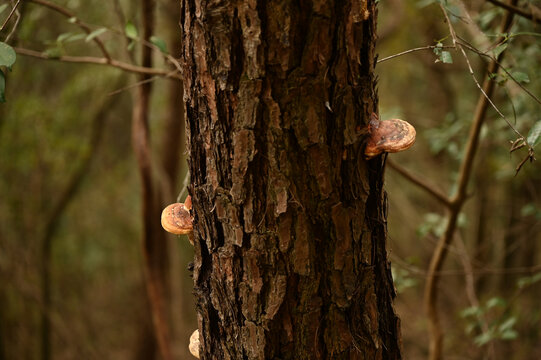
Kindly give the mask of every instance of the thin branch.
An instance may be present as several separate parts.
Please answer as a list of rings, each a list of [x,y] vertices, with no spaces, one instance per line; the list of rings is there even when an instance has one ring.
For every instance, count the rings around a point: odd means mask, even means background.
[[[45,0],[29,0],[31,2],[44,6],[57,12],[63,15],[68,18],[71,18],[75,19],[74,23],[80,27],[88,34],[92,33],[92,29],[85,23],[80,20],[75,14],[68,10],[58,5]],[[107,61],[112,61],[111,57],[105,47],[102,41],[97,36],[92,39],[97,44]]]
[[[11,30],[4,40],[5,43],[9,43],[10,40],[14,34],[15,34],[20,22],[21,18],[21,13],[19,10],[18,5],[20,1],[20,0],[15,4],[14,8],[16,8],[15,12],[16,18],[15,17],[15,22]]]
[[[481,128],[484,122],[489,103],[493,105],[490,97],[494,89],[494,82],[486,75],[482,88],[477,81],[464,49],[459,42],[455,31],[444,7],[440,4],[441,9],[447,21],[453,43],[462,53],[468,65],[469,70],[481,92],[478,100],[463,159],[461,165],[457,182],[457,192],[451,200],[452,205],[449,209],[447,225],[443,235],[438,241],[430,262],[425,289],[425,306],[429,322],[429,360],[438,360],[442,359],[443,345],[443,332],[440,324],[437,304],[439,276],[437,275],[441,270],[456,229],[458,216],[467,197],[467,187],[472,172],[472,168],[479,142]],[[501,22],[501,33],[507,32],[511,25],[513,14],[507,12]],[[488,66],[487,74],[497,73],[499,67],[497,62],[491,61]],[[505,52],[504,50],[496,60],[501,61]],[[518,0],[510,0],[514,4]],[[504,39],[499,38],[497,44]]]
[[[499,7],[503,8],[512,13],[530,20],[539,24],[541,24],[541,18],[537,17],[531,12],[526,11],[516,6],[504,3],[498,0],[485,0]]]
[[[520,138],[525,138],[507,118],[499,109],[490,98],[490,97],[485,90],[478,81],[476,77],[470,62],[461,43],[462,42],[457,41],[458,49],[462,52],[463,56],[466,61],[469,71],[476,85],[486,100],[497,113]],[[494,65],[494,71],[490,71],[490,65],[488,74],[494,74],[498,71],[499,67],[499,62],[497,60],[490,63]],[[498,44],[504,38],[499,38]]]
[[[16,11],[21,0],[18,0],[17,2],[12,9],[8,16],[5,20],[1,27],[0,26],[0,31],[3,31],[4,27],[5,27],[13,15]]]
[[[497,59],[489,54],[479,50],[470,44],[469,44],[460,38],[460,44],[469,50],[475,53],[480,56],[489,58],[490,60],[495,62],[506,74],[512,81],[524,91],[534,100],[541,105],[541,100],[536,96],[527,88],[514,78],[510,72],[500,63],[497,60]]]
[[[35,3],[49,8],[63,15],[68,18],[72,18],[75,19],[74,23],[80,26],[85,32],[85,33],[90,34],[92,31],[91,27],[86,23],[82,21],[73,13],[67,9],[46,0],[28,0]],[[174,66],[176,67],[179,72],[182,72],[182,68],[177,59],[170,55],[162,52],[157,46],[148,41],[144,39],[136,39],[139,41],[145,46],[149,47],[158,52],[168,61]],[[109,61],[114,62],[106,49],[104,44],[98,37],[94,37],[93,40],[98,46],[102,52],[105,58]],[[107,29],[115,33],[118,33],[127,36],[124,32],[112,29]]]
[[[458,42],[456,43],[475,53],[480,56],[485,57],[491,60],[496,62],[498,66],[502,69],[511,80],[524,91],[533,99],[538,103],[541,104],[541,100],[536,96],[527,88],[514,78],[510,72],[501,64],[497,60],[497,59],[489,54],[478,49],[473,46],[466,41],[461,37],[457,35]],[[430,46],[427,46],[410,49],[378,60],[377,62],[378,64],[385,61],[411,53],[419,51],[428,50],[432,50],[437,47],[441,49],[456,49],[456,46],[443,46],[439,47],[434,45]]]
[[[396,171],[405,178],[425,191],[431,195],[449,209],[451,207],[451,203],[450,199],[434,186],[430,184],[418,177],[414,175],[404,168],[387,158],[387,163],[392,169]]]
[[[378,64],[385,61],[411,53],[419,51],[435,49],[435,48],[446,49],[455,49],[455,47],[453,46],[442,46],[440,47],[433,45],[429,46],[427,46],[410,49],[393,55],[388,56],[377,61]]]
[[[125,71],[139,74],[160,76],[181,79],[177,71],[173,72],[167,70],[138,66],[123,62],[118,61],[113,59],[109,60],[105,58],[82,56],[68,56],[50,57],[46,54],[38,51],[15,47],[14,49],[18,54],[46,60],[55,60],[63,62],[79,63],[83,63],[101,65],[105,65],[115,67]]]
[[[111,96],[116,95],[125,91],[135,88],[144,84],[152,82],[158,79],[157,75],[152,77],[148,78],[123,87],[119,89],[107,93],[107,96]]]

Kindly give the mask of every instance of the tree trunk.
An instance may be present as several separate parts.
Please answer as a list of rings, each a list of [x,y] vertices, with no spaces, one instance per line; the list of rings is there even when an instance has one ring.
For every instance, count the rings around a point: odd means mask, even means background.
[[[251,0],[233,2],[227,1],[182,0],[184,78],[191,185],[189,189],[193,199],[195,248],[194,281],[200,332],[202,359],[400,359],[399,321],[391,304],[395,294],[386,253],[386,198],[382,188],[384,160],[381,156],[367,162],[363,156],[366,123],[377,109],[376,81],[374,75],[376,10],[374,1],[286,0],[275,1]]]

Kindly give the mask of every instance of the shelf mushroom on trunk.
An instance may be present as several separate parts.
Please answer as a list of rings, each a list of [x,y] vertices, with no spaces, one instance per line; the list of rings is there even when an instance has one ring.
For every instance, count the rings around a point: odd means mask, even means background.
[[[364,152],[366,159],[371,159],[380,154],[385,153],[392,153],[406,150],[412,146],[415,142],[416,132],[414,127],[406,121],[399,119],[393,119],[380,121],[377,115],[373,113],[368,128],[368,136]]]
[[[191,198],[189,195],[183,203],[176,203],[169,205],[162,211],[161,220],[162,227],[168,232],[177,235],[188,235],[189,241],[193,244],[193,219],[190,213],[191,207]]]
[[[199,330],[195,330],[192,334],[190,338],[189,350],[192,355],[198,359],[199,359],[199,349],[200,345],[199,334]]]

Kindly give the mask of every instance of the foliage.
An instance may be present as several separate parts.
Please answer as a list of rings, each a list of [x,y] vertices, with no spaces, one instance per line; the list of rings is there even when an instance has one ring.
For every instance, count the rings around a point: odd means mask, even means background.
[[[508,341],[518,339],[518,334],[514,327],[518,321],[517,317],[509,315],[501,311],[506,309],[507,303],[504,299],[497,297],[488,299],[484,305],[470,307],[465,309],[461,313],[461,317],[467,321],[466,332],[472,335],[476,332],[480,333],[475,336],[473,340],[476,345],[483,346],[494,340],[501,340]],[[490,317],[491,321],[485,330],[479,320],[482,317]]]
[[[443,44],[439,41],[436,45],[433,50],[436,55],[439,59],[435,62],[441,61],[440,62],[448,64],[452,64],[453,62],[452,56],[450,52],[448,51],[443,50]]]
[[[397,26],[387,38],[381,38],[377,52],[383,56],[422,46],[433,47],[378,65],[380,114],[403,115],[418,131],[417,145],[406,153],[388,155],[446,194],[454,194],[453,184],[464,157],[464,149],[479,93],[461,53],[452,49],[448,26],[439,9],[440,3],[447,9],[453,26],[478,52],[466,50],[476,77],[481,84],[489,57],[505,54],[503,71],[488,75],[498,85],[492,100],[537,152],[541,135],[539,104],[525,89],[538,98],[541,93],[541,48],[539,44],[539,25],[515,16],[513,29],[502,35],[498,24],[506,11],[485,1],[460,2],[449,0],[421,0],[412,2],[379,1],[380,30],[388,24]],[[4,101],[5,86],[8,79],[8,102],[0,107],[0,237],[0,301],[2,305],[0,358],[34,358],[38,344],[39,284],[40,240],[52,206],[87,150],[91,121],[108,93],[116,90],[117,70],[15,57],[14,42],[0,42],[0,101]],[[541,295],[540,251],[541,197],[539,189],[541,173],[538,161],[527,165],[516,175],[515,169],[526,149],[509,154],[509,145],[517,136],[493,109],[488,108],[465,207],[460,215],[456,236],[462,237],[466,246],[478,297],[485,300],[488,294],[502,294],[474,306],[467,306],[464,294],[464,276],[443,276],[440,302],[444,319],[448,357],[483,358],[489,346],[496,343],[503,349],[499,359],[512,352],[515,359],[540,358],[538,300]],[[55,307],[51,310],[58,347],[66,352],[56,354],[60,360],[76,353],[83,358],[130,358],[144,328],[145,303],[138,238],[141,230],[135,216],[139,211],[138,182],[130,149],[131,101],[128,90],[120,93],[106,116],[104,141],[76,199],[63,218],[52,258]],[[402,317],[405,357],[413,359],[425,358],[426,340],[421,273],[425,273],[437,238],[444,233],[447,222],[441,205],[389,169],[385,170],[389,200],[389,229],[393,263],[400,261],[408,266],[393,265],[393,277],[398,294],[397,307]],[[124,38],[135,53],[142,45],[135,3],[120,1],[128,21],[118,19],[111,1],[95,7],[80,1],[54,1],[77,12],[76,17],[64,18],[28,2],[24,21],[17,28],[17,46],[42,51],[50,58],[64,56],[102,56],[93,42],[101,40],[114,59],[126,59]],[[167,117],[167,83],[156,82],[151,123],[154,133],[164,131],[163,119]],[[149,40],[158,57],[179,50],[159,35],[178,30],[176,18],[170,26],[162,25]],[[451,244],[451,255],[446,270],[462,275],[464,260]],[[176,269],[190,261],[192,249],[174,244],[171,251],[183,261]],[[182,316],[190,320],[189,328],[195,327],[194,310],[186,305]],[[466,331],[455,325],[457,309],[465,308],[461,313]],[[90,33],[83,32],[76,23],[89,19]],[[0,4],[2,18],[9,12],[9,4]],[[528,1],[518,5],[540,7],[539,1]],[[191,300],[190,290],[186,290],[180,304]],[[189,277],[175,280],[176,284],[190,282]],[[160,16],[175,15],[179,12],[166,11]],[[493,43],[499,35],[505,36],[501,43]],[[153,134],[153,144],[161,141]]]
[[[416,127],[418,135],[416,144],[410,152],[389,156],[393,163],[420,179],[421,186],[403,178],[395,171],[389,169],[386,177],[390,203],[390,234],[393,249],[392,260],[401,264],[411,257],[420,259],[419,263],[406,268],[418,275],[428,270],[436,241],[442,237],[448,224],[448,218],[439,201],[422,190],[425,185],[451,197],[456,194],[456,181],[464,162],[465,150],[480,93],[474,77],[482,87],[488,62],[495,56],[504,54],[500,64],[504,69],[489,75],[497,86],[490,98],[509,124],[491,106],[486,110],[485,121],[480,129],[479,143],[464,203],[452,243],[446,247],[449,253],[438,288],[441,324],[453,324],[452,312],[465,307],[472,313],[464,319],[469,332],[459,335],[455,326],[448,326],[442,329],[445,333],[444,357],[484,358],[502,359],[506,358],[527,359],[539,357],[539,316],[523,317],[512,309],[521,309],[520,313],[536,314],[536,299],[541,295],[537,275],[523,276],[538,268],[541,261],[538,245],[540,240],[541,199],[538,184],[541,179],[539,164],[526,162],[517,175],[516,168],[528,155],[524,140],[538,152],[540,132],[539,114],[541,87],[541,49],[538,42],[539,26],[527,19],[515,16],[510,30],[502,35],[499,24],[507,11],[485,1],[461,2],[457,1],[420,0],[411,5],[400,6],[386,2],[380,3],[380,28],[399,22],[394,33],[380,40],[378,52],[382,58],[411,49],[426,47],[428,51],[415,51],[379,65],[380,112],[394,116],[401,114]],[[404,343],[410,345],[405,352],[408,358],[424,358],[422,351],[416,352],[412,347],[425,348],[427,332],[424,323],[412,324],[421,294],[414,299],[411,291],[399,292],[398,305],[407,320],[403,322]],[[511,299],[506,306],[494,305],[495,300],[476,306],[469,297],[485,298],[487,293],[499,293],[502,298]],[[469,65],[461,51],[453,48],[454,40],[449,29],[450,25],[455,29],[458,41],[468,45],[464,47]],[[529,291],[511,294],[515,282],[524,286],[530,283]],[[501,352],[491,355],[490,348],[497,345]],[[445,9],[451,24],[444,18],[440,4]],[[404,274],[393,273],[401,283]],[[455,245],[458,240],[465,245],[465,250]],[[453,62],[448,61],[444,52],[449,52]],[[527,11],[525,1],[517,5]],[[468,286],[468,298],[464,294],[464,286]],[[532,6],[539,7],[539,2],[533,1]],[[510,154],[511,145],[518,148]]]
[[[539,120],[532,126],[528,134],[527,139],[528,143],[533,147],[534,147],[540,142],[541,138],[541,120]]]
[[[417,286],[420,281],[412,276],[411,272],[404,268],[393,266],[392,269],[392,274],[395,287],[398,294],[402,293],[409,288],[413,288]]]
[[[5,73],[2,67],[4,67],[11,71],[13,65],[16,60],[16,54],[13,48],[4,42],[0,42],[0,103],[5,102]]]

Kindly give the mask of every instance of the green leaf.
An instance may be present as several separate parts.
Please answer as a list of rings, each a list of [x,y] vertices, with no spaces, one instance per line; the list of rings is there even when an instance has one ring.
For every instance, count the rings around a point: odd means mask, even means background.
[[[150,38],[150,42],[160,49],[161,52],[166,53],[167,53],[167,49],[166,42],[162,39],[155,36],[151,36]]]
[[[530,203],[525,205],[521,208],[520,215],[523,217],[533,216],[537,216],[540,212],[539,210],[534,203]]]
[[[0,5],[0,15],[8,6],[8,4],[2,4],[4,5]]]
[[[482,29],[486,29],[485,30],[489,27],[491,22],[499,15],[504,11],[501,8],[495,7],[488,10],[481,12],[478,18],[478,21]]]
[[[482,346],[488,343],[494,339],[494,337],[491,331],[489,331],[484,333],[474,338],[474,343],[479,346]]]
[[[6,101],[5,98],[5,78],[4,74],[2,70],[0,70],[0,103],[4,103]]]
[[[68,32],[69,33],[64,33],[59,35],[56,40],[57,42],[61,43],[65,41],[74,35],[74,33]]]
[[[486,308],[489,309],[496,307],[496,306],[501,307],[505,307],[507,303],[506,302],[505,300],[499,297],[493,297],[486,302]]]
[[[135,43],[134,41],[130,41],[130,42],[127,47],[127,50],[131,52],[134,49]]]
[[[496,58],[507,48],[508,44],[509,43],[505,42],[497,46],[493,50],[494,57],[496,57]]]
[[[77,33],[65,40],[65,42],[72,42],[84,39],[86,36],[86,34],[84,33]]]
[[[513,78],[516,82],[521,83],[529,83],[530,81],[528,74],[527,74],[523,72],[514,72],[512,75]]]
[[[472,316],[476,316],[482,313],[481,309],[477,306],[473,306],[465,309],[460,312],[460,316],[463,318],[469,317]]]
[[[513,316],[507,319],[502,323],[499,325],[498,330],[503,333],[504,332],[511,330],[516,323],[517,322],[517,318]]]
[[[78,19],[76,18],[78,17],[72,17],[68,19],[68,22],[71,23],[76,23]]]
[[[517,286],[521,289],[541,281],[541,272],[531,276],[525,277],[520,278],[517,282]]]
[[[503,340],[513,340],[519,337],[517,331],[510,329],[512,330],[508,330],[502,333],[500,337]]]
[[[51,59],[60,58],[58,57],[62,56],[62,50],[58,47],[52,47],[45,50],[44,53],[47,57],[47,58]]]
[[[87,35],[84,33],[76,33],[68,32],[70,33],[66,33],[60,34],[57,38],[57,43],[73,42],[76,41],[84,39]]]
[[[125,27],[125,33],[128,38],[133,39],[137,39],[138,35],[137,29],[136,28],[134,24],[130,21],[128,21]]]
[[[541,120],[539,120],[533,125],[528,134],[527,139],[528,144],[533,147],[537,145],[539,142],[541,138]]]
[[[7,44],[3,42],[0,42],[0,66],[6,66],[10,71],[12,66],[15,62],[16,58],[16,54],[13,48]]]
[[[442,51],[440,58],[440,60],[444,63],[449,63],[449,64],[453,63],[453,60],[450,52],[446,51]]]
[[[438,42],[434,48],[433,51],[439,58],[441,56],[442,48],[443,48],[443,44],[440,42]]]
[[[108,31],[106,28],[100,28],[93,31],[85,37],[85,42],[89,42],[100,35]]]
[[[437,2],[440,2],[437,0],[418,0],[416,4],[416,5],[418,8],[422,8]]]

